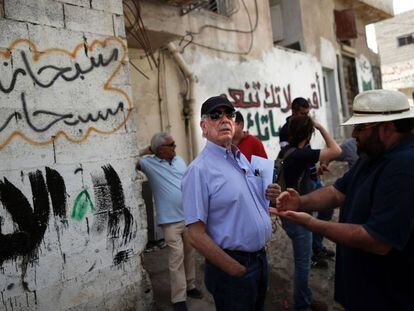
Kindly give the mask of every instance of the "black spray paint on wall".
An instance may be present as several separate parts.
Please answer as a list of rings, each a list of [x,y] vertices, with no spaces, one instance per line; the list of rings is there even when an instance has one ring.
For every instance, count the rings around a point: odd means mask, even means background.
[[[122,184],[118,175],[111,165],[107,165],[102,167],[109,190],[111,195],[112,207],[112,211],[109,211],[108,227],[108,236],[111,238],[118,238],[120,235],[120,230],[119,223],[122,215],[124,219],[124,228],[122,234],[123,243],[126,244],[130,240],[132,236],[131,229],[132,229],[133,217],[129,210],[125,205],[124,193],[123,191]]]
[[[47,183],[49,188],[46,185],[42,172],[39,170],[29,173],[29,177],[32,193],[32,207],[24,194],[4,177],[4,181],[0,181],[0,200],[5,210],[11,215],[12,221],[16,224],[17,230],[9,234],[2,234],[0,222],[0,265],[6,260],[14,258],[18,256],[33,256],[35,253],[43,238],[48,225],[50,212],[49,199],[49,193],[52,200],[53,210],[55,215],[63,219],[66,217],[66,197],[65,186],[62,177],[54,169],[46,168]]]
[[[32,205],[23,193],[15,186],[5,178],[0,183],[0,200],[5,210],[9,213],[16,228],[15,232],[8,234],[2,234],[2,219],[0,219],[0,265],[6,260],[13,259],[19,256],[34,256],[44,237],[49,222],[51,202],[54,217],[67,227],[67,199],[66,188],[63,178],[56,170],[46,167],[46,181],[40,170],[28,174],[32,192]],[[102,166],[103,175],[92,178],[97,209],[94,215],[94,225],[95,232],[103,232],[107,222],[107,234],[109,240],[121,239],[123,245],[127,244],[136,234],[133,230],[134,219],[129,209],[125,204],[124,192],[120,178],[111,165]],[[114,263],[121,263],[127,261],[130,254],[118,252],[114,259]],[[59,237],[59,228],[56,229]]]
[[[66,222],[66,189],[64,181],[61,175],[56,171],[46,166],[46,177],[47,185],[51,198],[54,216],[61,218],[62,222]]]

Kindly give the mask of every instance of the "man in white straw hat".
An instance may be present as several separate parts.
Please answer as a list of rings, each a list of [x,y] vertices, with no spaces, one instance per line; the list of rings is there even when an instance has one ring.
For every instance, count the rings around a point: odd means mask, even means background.
[[[337,255],[335,279],[335,300],[342,304],[346,310],[412,310],[414,306],[413,296],[414,290],[414,126],[414,111],[403,94],[397,91],[381,90],[375,90],[362,93],[355,97],[353,105],[353,116],[342,125],[354,125],[352,136],[356,139],[360,159],[348,172],[333,185],[302,196],[292,189],[283,192],[277,200],[277,208],[270,211],[275,214],[304,226],[311,231],[320,234],[337,243]],[[340,206],[339,223],[319,220],[311,216],[308,212],[334,208]]]

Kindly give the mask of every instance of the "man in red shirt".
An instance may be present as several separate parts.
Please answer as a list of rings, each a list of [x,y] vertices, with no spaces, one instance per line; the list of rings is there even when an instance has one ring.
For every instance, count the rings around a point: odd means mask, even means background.
[[[232,143],[238,147],[248,160],[250,163],[252,155],[261,156],[259,157],[267,158],[267,154],[261,141],[257,137],[250,135],[247,131],[243,131],[244,125],[244,119],[242,115],[239,111],[236,111],[235,126],[235,131]]]

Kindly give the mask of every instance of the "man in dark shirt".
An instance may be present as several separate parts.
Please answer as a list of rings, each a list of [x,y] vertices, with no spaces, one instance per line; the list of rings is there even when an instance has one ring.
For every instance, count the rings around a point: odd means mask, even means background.
[[[318,161],[329,161],[339,156],[341,152],[340,148],[324,127],[308,116],[307,115],[293,116],[289,122],[289,128],[288,145],[281,149],[278,158],[283,159],[283,168],[280,169],[278,181],[283,177],[284,183],[287,187],[296,189],[301,194],[305,194],[313,191],[313,182],[310,175],[310,168],[315,166]],[[312,251],[312,233],[304,227],[282,218],[283,227],[292,242],[295,268],[294,275],[294,306],[295,310],[308,310],[310,307],[316,306],[315,301],[312,306],[312,295],[308,283]],[[311,149],[309,143],[315,128],[320,132],[326,143],[326,147],[322,149]]]
[[[300,116],[307,116],[310,110],[310,106],[307,100],[301,97],[298,97],[293,100],[291,107],[292,111],[292,115],[286,119],[286,123],[282,127],[279,133],[280,147],[282,148],[288,145],[289,129],[289,122],[292,118]],[[319,268],[328,268],[328,263],[323,259],[336,256],[334,252],[326,248],[323,244],[323,237],[317,234],[313,234],[312,239],[312,254],[311,263],[312,267]],[[316,165],[311,165],[309,168],[309,174],[311,181],[311,190],[315,190],[319,188],[323,187],[323,183],[317,173]],[[329,211],[322,211],[318,213],[318,219],[325,220],[330,220],[333,215],[333,211],[327,210]],[[311,148],[308,144],[307,148]]]
[[[347,310],[413,310],[412,294],[414,290],[414,210],[412,206],[414,201],[414,192],[412,188],[414,181],[414,111],[404,94],[396,91],[384,90],[375,90],[361,93],[355,98],[353,106],[354,114],[344,125],[355,125],[352,135],[356,140],[360,159],[349,171],[332,186],[301,196],[294,189],[289,189],[281,194],[277,201],[277,209],[271,209],[275,214],[301,225],[316,233],[321,234],[338,244],[335,280],[335,298]],[[314,210],[332,209],[341,206],[339,223],[317,220],[307,213]]]

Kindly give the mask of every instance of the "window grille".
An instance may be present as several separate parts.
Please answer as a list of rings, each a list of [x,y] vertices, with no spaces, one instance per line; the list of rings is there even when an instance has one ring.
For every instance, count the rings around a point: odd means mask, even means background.
[[[235,5],[234,0],[201,0],[199,1],[194,1],[190,4],[186,5],[182,5],[182,15],[186,14],[196,9],[202,9],[210,11],[218,14],[223,15],[228,17],[232,15],[237,9]]]

